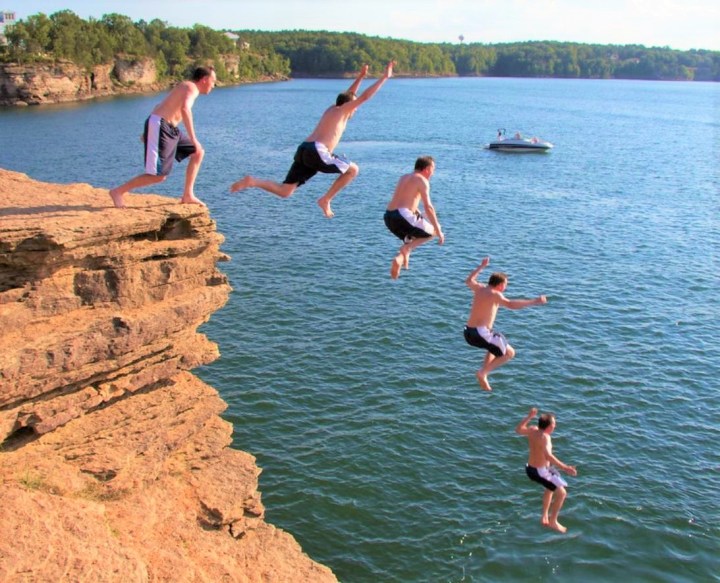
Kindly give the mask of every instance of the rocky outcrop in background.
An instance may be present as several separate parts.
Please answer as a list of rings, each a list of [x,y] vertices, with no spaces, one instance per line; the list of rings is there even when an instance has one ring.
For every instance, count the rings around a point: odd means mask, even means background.
[[[289,534],[266,523],[258,489],[259,470],[252,455],[230,448],[232,427],[219,416],[226,406],[217,392],[188,371],[218,357],[218,347],[196,329],[227,301],[230,286],[215,264],[226,258],[220,250],[222,238],[205,208],[151,195],[131,197],[131,209],[113,209],[107,191],[86,185],[49,185],[0,168],[0,441],[0,580],[4,582],[37,581],[189,582],[336,581],[330,570],[312,561]]]
[[[0,63],[0,105],[33,105],[77,101],[118,94],[159,91],[167,87],[167,83],[159,82],[155,62],[149,58],[137,60],[129,60],[117,59],[111,64],[95,66],[90,70],[68,61],[62,61],[55,63],[39,63],[27,65]]]

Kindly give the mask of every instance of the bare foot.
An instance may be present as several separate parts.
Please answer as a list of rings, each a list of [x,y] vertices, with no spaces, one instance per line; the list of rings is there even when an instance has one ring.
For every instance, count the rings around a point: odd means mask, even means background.
[[[541,524],[546,527],[549,527],[549,519],[547,516],[543,516],[541,519]]]
[[[488,391],[492,391],[492,389],[487,379],[487,376],[478,371],[476,374],[477,379],[482,389]]]
[[[325,200],[323,196],[316,201],[323,212],[326,218],[330,218],[334,217],[334,213],[331,209],[330,202]]]
[[[181,203],[186,204],[198,204],[196,205],[207,206],[202,201],[193,195],[188,195],[190,196],[183,195],[181,199]]]
[[[119,189],[113,189],[109,191],[109,193],[112,199],[113,203],[116,208],[126,208],[126,205],[124,203],[124,193],[117,190]]]
[[[253,186],[252,177],[248,175],[241,179],[242,180],[237,181],[231,185],[230,190],[232,192],[236,192]]]
[[[391,264],[391,268],[390,273],[392,279],[398,279],[403,262],[401,254],[396,255]]]
[[[556,520],[554,521],[550,521],[546,524],[542,524],[545,526],[561,533],[566,533],[567,529],[566,527],[562,525]]]

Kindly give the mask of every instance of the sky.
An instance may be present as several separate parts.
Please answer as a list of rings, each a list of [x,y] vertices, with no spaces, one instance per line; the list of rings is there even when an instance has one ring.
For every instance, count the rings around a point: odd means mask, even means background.
[[[60,10],[69,9],[84,19],[115,13],[126,15],[134,21],[160,19],[173,26],[190,27],[197,23],[219,30],[323,30],[341,32],[355,32],[367,35],[423,42],[458,42],[461,35],[466,43],[498,43],[537,40],[564,41],[597,44],[637,44],[683,50],[696,49],[720,50],[720,0],[0,0],[0,10],[15,11],[18,19],[41,12],[49,15]]]

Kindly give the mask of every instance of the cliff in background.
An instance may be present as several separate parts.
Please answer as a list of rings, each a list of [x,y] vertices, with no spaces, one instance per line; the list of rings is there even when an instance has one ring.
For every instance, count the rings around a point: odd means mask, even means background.
[[[308,559],[292,536],[266,522],[258,488],[259,470],[252,455],[230,448],[232,427],[218,415],[227,407],[216,391],[188,372],[219,357],[217,346],[196,330],[229,298],[230,286],[215,264],[226,258],[219,249],[222,239],[204,208],[153,195],[134,196],[129,210],[112,209],[107,191],[86,185],[50,185],[0,168],[0,437],[3,441],[0,457],[0,581],[228,581],[336,581],[330,570]]]
[[[94,66],[90,71],[69,61],[60,61],[56,63],[41,63],[26,65],[0,63],[0,105],[34,105],[77,101],[121,94],[159,91],[167,87],[168,83],[159,81],[155,62],[149,58],[139,60],[117,60],[111,64]]]

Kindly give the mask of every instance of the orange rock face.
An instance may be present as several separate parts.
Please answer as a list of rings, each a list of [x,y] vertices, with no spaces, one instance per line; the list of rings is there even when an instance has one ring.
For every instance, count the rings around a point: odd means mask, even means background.
[[[258,489],[259,470],[252,455],[230,448],[232,427],[219,416],[226,406],[216,391],[188,372],[219,357],[218,347],[196,329],[227,301],[230,288],[216,262],[227,259],[220,250],[221,239],[206,209],[156,195],[129,196],[130,209],[114,209],[107,191],[86,185],[52,185],[0,169],[0,439],[4,441],[0,453],[0,581],[224,581],[337,581],[330,570],[307,557],[291,535],[266,523]]]

